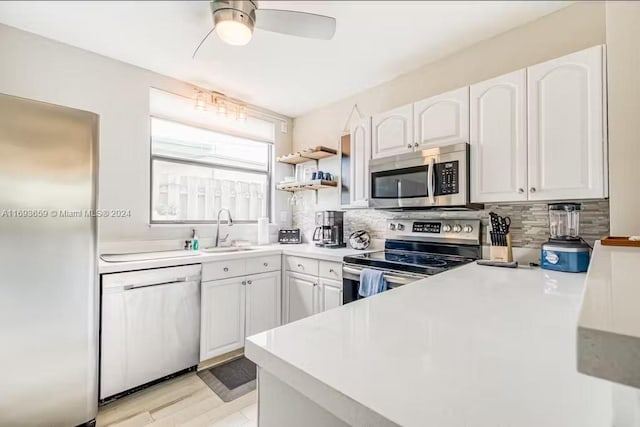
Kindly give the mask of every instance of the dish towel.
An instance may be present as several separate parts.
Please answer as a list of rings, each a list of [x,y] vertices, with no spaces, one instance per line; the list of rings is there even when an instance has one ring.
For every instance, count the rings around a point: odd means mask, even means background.
[[[358,292],[361,297],[368,297],[379,293],[387,290],[387,283],[384,277],[384,272],[380,270],[368,269],[364,268],[360,275],[360,281],[359,288]]]

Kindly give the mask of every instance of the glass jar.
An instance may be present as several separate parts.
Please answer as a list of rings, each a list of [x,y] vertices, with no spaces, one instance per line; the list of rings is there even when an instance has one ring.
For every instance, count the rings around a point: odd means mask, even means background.
[[[579,219],[581,207],[581,204],[577,203],[555,203],[548,205],[549,225],[550,238],[554,240],[579,240]]]

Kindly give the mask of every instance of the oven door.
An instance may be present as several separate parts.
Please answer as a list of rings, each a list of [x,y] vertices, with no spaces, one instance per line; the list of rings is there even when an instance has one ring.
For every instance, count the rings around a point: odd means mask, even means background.
[[[343,264],[343,304],[349,303],[361,298],[358,293],[360,281],[360,274],[365,267],[362,266],[353,264]],[[414,273],[400,272],[398,271],[382,269],[385,272],[384,277],[388,285],[388,290],[417,281],[429,277],[426,275],[422,275]],[[370,267],[366,267],[378,270],[380,269]]]
[[[465,206],[470,202],[468,181],[469,171],[469,149],[468,144],[456,144],[382,159],[378,159],[370,161],[370,206],[376,208],[406,208],[429,207]]]

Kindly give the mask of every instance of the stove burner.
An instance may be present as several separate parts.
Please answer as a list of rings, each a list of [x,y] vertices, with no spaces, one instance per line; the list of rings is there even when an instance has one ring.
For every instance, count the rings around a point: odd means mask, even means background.
[[[447,265],[447,262],[442,260],[432,259],[425,259],[427,260],[423,260],[420,264],[435,267],[443,267]]]

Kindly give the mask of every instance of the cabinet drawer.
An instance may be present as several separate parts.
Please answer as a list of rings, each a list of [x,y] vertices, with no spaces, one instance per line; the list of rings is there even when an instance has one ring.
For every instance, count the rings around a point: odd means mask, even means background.
[[[342,263],[337,262],[323,261],[319,261],[319,277],[323,278],[335,280],[342,280]]]
[[[202,281],[214,280],[245,275],[245,260],[239,260],[232,260],[204,263],[202,269]]]
[[[274,255],[272,256],[267,256],[255,258],[251,258],[246,260],[246,274],[257,274],[266,272],[277,271],[281,269],[281,255]]]
[[[316,260],[307,258],[292,256],[287,256],[285,261],[286,265],[286,269],[290,271],[312,275],[317,276],[319,272],[319,262]]]

